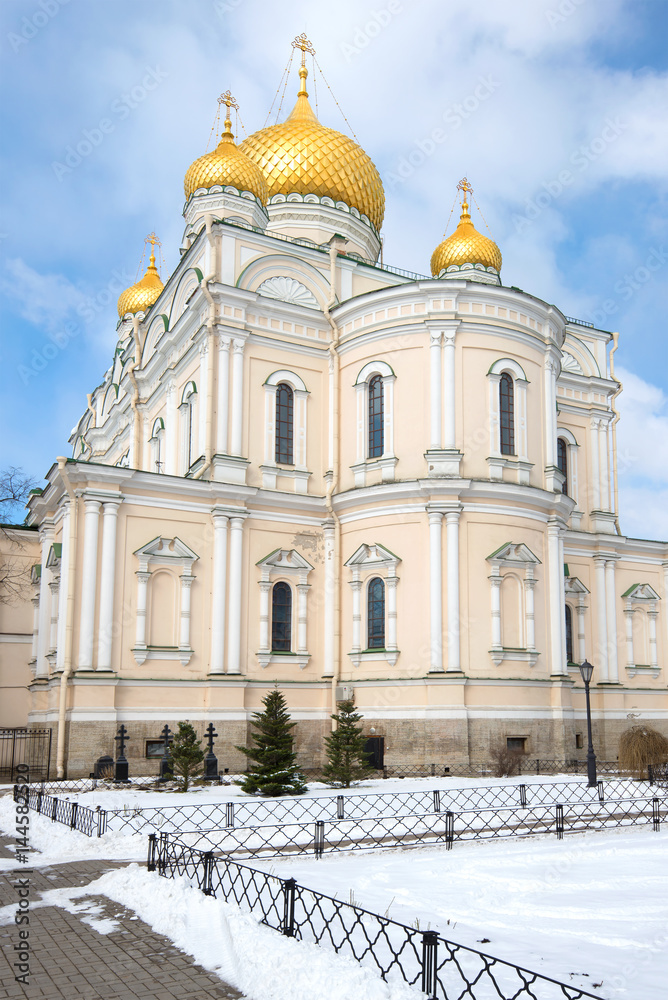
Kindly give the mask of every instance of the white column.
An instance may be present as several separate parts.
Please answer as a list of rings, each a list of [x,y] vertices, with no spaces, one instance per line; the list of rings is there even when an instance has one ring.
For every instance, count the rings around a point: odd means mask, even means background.
[[[442,333],[431,331],[430,337],[430,449],[440,450],[442,446],[442,437],[441,433],[442,423]]]
[[[560,527],[557,521],[551,519],[547,526],[547,543],[549,588],[550,660],[550,671],[553,676],[567,673],[562,636],[564,628],[563,621],[565,612],[562,598],[563,588],[563,561],[561,557],[560,534]]]
[[[211,651],[210,674],[222,674],[224,670],[224,655],[226,596],[227,552],[228,517],[214,510],[212,517],[214,530],[213,549],[213,570],[211,620]]]
[[[259,585],[260,587],[260,653],[270,653],[270,594],[272,587],[271,580],[262,580]]]
[[[323,523],[324,543],[325,577],[324,612],[324,655],[323,659],[324,667],[323,676],[333,676],[334,668],[335,617],[334,613],[335,601],[335,529],[333,520],[328,520]]]
[[[218,341],[218,372],[216,450],[218,454],[224,455],[228,454],[229,391],[230,347],[231,342],[230,338],[221,336]]]
[[[576,609],[577,617],[577,628],[579,663],[585,662],[586,656],[585,620],[585,614],[586,608],[584,604],[584,599],[582,595],[579,595],[578,604]]]
[[[430,559],[430,625],[431,655],[430,672],[439,672],[443,670],[442,615],[442,523],[443,513],[439,511],[428,511]]]
[[[449,450],[456,450],[455,414],[456,410],[455,356],[455,332],[445,332],[444,338],[444,449]]]
[[[457,672],[461,670],[460,659],[460,628],[459,591],[460,587],[459,572],[459,530],[460,510],[450,510],[445,513],[446,527],[447,559],[447,615],[448,637],[448,659],[447,670]]]
[[[103,503],[103,520],[99,622],[97,670],[111,670],[112,658],[112,644],[114,627],[113,616],[114,602],[117,520],[120,501],[112,501]]]
[[[361,600],[362,582],[359,578],[359,570],[356,566],[353,571],[356,577],[351,581],[353,614],[352,627],[352,653],[359,653],[361,650]]]
[[[81,592],[78,669],[93,669],[94,625],[97,585],[97,558],[99,519],[101,501],[85,499],[83,563],[81,582]]]
[[[528,437],[527,414],[527,381],[519,378],[515,380],[515,414],[516,418],[515,429],[516,440],[515,445],[516,451],[518,456],[521,461],[528,461]]]
[[[527,565],[524,583],[525,597],[525,611],[526,643],[527,649],[531,651],[536,649],[535,638],[535,596],[534,592],[536,581],[533,575],[533,566]]]
[[[383,392],[383,404],[384,427],[383,442],[384,446],[383,451],[383,456],[394,456],[394,389],[395,375],[384,376],[382,380]]]
[[[556,466],[556,377],[557,367],[553,358],[546,358],[544,365],[544,398],[545,430],[545,467],[550,468]]]
[[[141,570],[136,572],[137,580],[136,638],[134,646],[138,649],[146,649],[146,628],[147,606],[147,587],[150,576],[150,572]]]
[[[657,634],[657,626],[656,622],[658,614],[658,610],[648,610],[647,614],[648,618],[649,640],[650,665],[654,670],[658,669]]]
[[[298,596],[297,647],[297,653],[307,653],[307,601],[310,585],[306,583],[301,583],[297,585]]]
[[[180,628],[179,645],[180,649],[186,651],[190,649],[190,632],[191,610],[191,589],[194,578],[190,573],[184,573],[180,575],[181,585],[181,597]]]
[[[626,638],[627,667],[633,668],[635,664],[633,626],[633,610],[631,606],[631,602],[627,600],[624,610]]]
[[[367,388],[366,383],[360,383],[355,386],[356,392],[356,464],[363,463],[367,455],[366,442],[366,410]]]
[[[230,450],[232,455],[240,456],[242,452],[243,406],[244,354],[244,340],[233,340],[232,345],[233,352],[232,367],[232,409],[231,432],[231,443]]]
[[[40,529],[41,551],[41,573],[40,577],[38,633],[36,677],[47,677],[49,670],[49,665],[46,655],[49,649],[50,633],[50,602],[51,594],[49,586],[51,579],[51,571],[46,565],[50,550],[53,543],[54,533],[53,525],[45,525]]]
[[[497,565],[492,567],[492,574],[490,575],[491,593],[491,615],[492,649],[501,649],[502,645],[501,619],[500,596],[500,591],[502,580],[500,574],[500,567]]]
[[[590,439],[591,455],[591,495],[590,510],[601,510],[600,474],[599,447],[599,430],[600,420],[596,418],[592,418],[591,423]]]
[[[608,422],[601,420],[599,424],[599,458],[601,482],[601,509],[607,511],[611,509],[609,482],[609,467]]]
[[[612,683],[618,683],[617,626],[615,579],[615,559],[607,559],[605,565],[606,603],[608,651],[608,681]]]
[[[598,676],[601,681],[606,682],[608,678],[607,615],[605,569],[605,557],[598,554],[594,556],[596,586],[595,591],[595,596],[597,612],[597,642],[596,653],[599,663],[594,658],[594,666],[600,667]]]
[[[230,516],[230,577],[229,600],[228,643],[228,672],[234,674],[241,673],[241,625],[243,565],[242,561],[243,551],[243,536],[244,516]]]
[[[388,576],[385,581],[387,597],[387,608],[386,612],[387,620],[387,632],[385,644],[386,651],[397,651],[397,591],[398,579],[394,574],[394,567],[389,571],[393,574]]]
[[[207,341],[205,338],[199,346],[199,356],[200,360],[199,367],[198,404],[198,429],[196,453],[193,456],[193,460],[200,456],[205,454],[206,446],[207,392]]]
[[[561,640],[563,671],[566,675],[568,671],[568,662],[566,644],[566,634],[565,611],[566,602],[564,566],[565,562],[564,547],[564,532],[561,528],[559,535],[559,565],[560,569],[559,578],[559,599],[561,612],[560,615]]]
[[[67,619],[67,606],[69,579],[70,541],[70,511],[68,503],[64,511],[62,519],[61,544],[61,565],[59,599],[58,628],[57,645],[56,670],[61,672],[64,666],[66,625]]]
[[[164,458],[164,472],[169,475],[178,475],[178,423],[176,399],[176,384],[172,378],[166,385],[165,439],[164,444],[165,453]]]
[[[276,408],[277,386],[269,385],[265,385],[265,426],[264,435],[265,439],[264,460],[265,465],[276,465]]]
[[[304,390],[294,390],[294,447],[295,451],[294,458],[297,469],[306,471],[307,467],[307,405],[309,392]]]
[[[39,591],[37,588],[31,600],[33,607],[33,626],[32,641],[31,658],[36,664],[38,655],[39,631],[39,620],[40,600]]]
[[[57,633],[58,615],[59,593],[59,578],[52,575],[52,579],[49,583],[50,599],[50,623],[49,634],[48,651],[51,652],[57,650]]]

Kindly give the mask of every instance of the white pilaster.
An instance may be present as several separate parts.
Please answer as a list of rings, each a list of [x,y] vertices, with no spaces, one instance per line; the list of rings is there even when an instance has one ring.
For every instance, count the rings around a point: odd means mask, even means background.
[[[456,406],[455,359],[455,331],[446,331],[444,335],[444,344],[443,348],[444,366],[444,449],[451,450],[456,450],[456,424],[455,420]]]
[[[500,574],[500,566],[494,565],[490,576],[491,592],[491,618],[492,650],[501,650],[502,646],[501,617],[500,598],[500,591],[502,580]]]
[[[383,442],[384,446],[383,457],[389,457],[394,456],[394,385],[396,378],[393,374],[382,377],[383,391],[383,419],[384,429]]]
[[[545,418],[545,464],[548,469],[556,465],[556,388],[557,366],[553,358],[546,358],[544,365],[544,396]]]
[[[61,565],[59,599],[58,625],[56,671],[62,671],[65,659],[65,644],[69,579],[70,549],[70,508],[68,503],[62,516],[61,549]]]
[[[180,620],[179,643],[179,648],[184,654],[190,650],[191,599],[191,588],[195,577],[189,573],[184,573],[180,575],[181,587],[181,599]]]
[[[352,605],[353,609],[352,626],[352,653],[355,654],[361,652],[361,600],[362,582],[359,578],[359,570],[356,566],[353,570],[354,577],[350,583],[352,590]]]
[[[234,674],[241,673],[241,611],[242,607],[243,555],[243,528],[246,515],[230,517],[230,576],[229,599],[228,644],[228,672]]]
[[[297,583],[298,601],[297,640],[297,653],[307,653],[307,602],[310,585],[305,583]]]
[[[592,417],[590,427],[591,469],[591,499],[590,510],[601,510],[600,470],[599,449],[599,432],[600,420]]]
[[[206,446],[207,394],[207,378],[208,374],[207,365],[207,354],[208,348],[206,339],[203,339],[199,347],[199,370],[198,397],[199,401],[198,410],[198,429],[196,453],[192,457],[193,461],[200,456],[205,454]]]
[[[102,554],[101,565],[100,597],[97,670],[111,670],[112,660],[112,645],[114,629],[113,615],[114,603],[117,524],[118,514],[120,501],[104,501],[103,508]]]
[[[586,608],[583,595],[579,595],[576,611],[577,615],[577,629],[578,647],[579,663],[585,662],[586,656],[585,620],[585,614]]]
[[[428,511],[430,563],[430,639],[431,653],[430,672],[442,672],[443,666],[442,615],[443,596],[442,591],[442,523],[443,515],[442,511]]]
[[[50,599],[50,622],[48,652],[51,653],[56,652],[57,648],[57,637],[60,577],[53,575],[49,583]]]
[[[272,588],[272,582],[268,579],[262,579],[259,584],[260,590],[260,653],[265,654],[270,654],[271,650],[270,643],[270,595]]]
[[[178,475],[178,427],[177,406],[176,385],[174,379],[170,379],[166,385],[165,437],[165,453],[164,457],[165,465],[165,473],[169,475]]]
[[[241,456],[242,452],[243,406],[244,358],[244,341],[235,339],[232,343],[233,356],[232,361],[232,405],[231,438],[230,450],[232,455]]]
[[[210,674],[222,674],[224,670],[224,657],[226,598],[227,554],[228,516],[214,510],[212,517],[214,530],[213,549],[213,571],[211,621],[211,651]]]
[[[323,659],[324,667],[323,676],[333,676],[334,670],[335,616],[334,612],[335,602],[335,528],[333,520],[328,520],[323,523],[324,543],[325,577],[324,612],[324,655]]]
[[[41,570],[39,592],[39,615],[36,672],[36,677],[47,677],[49,672],[49,664],[46,657],[50,646],[50,630],[51,614],[50,610],[51,592],[49,587],[52,577],[51,571],[47,566],[47,561],[54,537],[54,526],[46,524],[40,528],[41,554]]]
[[[31,658],[34,663],[36,668],[39,644],[39,629],[40,607],[40,602],[39,589],[36,589],[31,600],[33,608],[33,628],[32,637]]]
[[[231,342],[230,338],[221,336],[218,341],[218,381],[217,406],[216,452],[223,455],[228,454],[229,394],[230,348]]]
[[[265,419],[264,438],[265,442],[264,455],[264,464],[272,466],[276,464],[276,404],[278,385],[265,385]]]
[[[626,600],[624,611],[626,638],[626,655],[628,668],[633,668],[635,664],[633,625],[633,611],[630,600]]]
[[[83,563],[81,586],[78,669],[93,670],[94,623],[97,587],[97,569],[99,517],[101,502],[97,500],[85,499]]]
[[[567,673],[567,668],[565,654],[565,643],[562,639],[564,628],[563,571],[563,559],[561,555],[560,534],[560,524],[555,520],[549,520],[547,527],[547,542],[550,614],[549,618],[550,630],[550,671],[552,675],[560,676]]]
[[[386,611],[387,625],[385,644],[386,651],[396,652],[398,648],[397,643],[397,592],[398,578],[394,575],[395,567],[391,567],[385,582],[387,598],[387,607]]]
[[[606,601],[608,648],[608,681],[612,683],[618,683],[617,625],[615,571],[615,559],[607,559],[605,565]]]
[[[606,586],[605,571],[605,556],[598,554],[594,555],[596,590],[595,596],[597,612],[597,655],[600,662],[598,665],[594,659],[594,665],[600,667],[599,676],[600,680],[604,682],[608,681],[608,652],[607,621]]]
[[[529,651],[534,651],[536,647],[535,640],[535,589],[536,581],[533,575],[533,566],[527,566],[524,582],[525,600],[525,616],[526,646]]]
[[[447,561],[447,614],[448,636],[448,659],[447,670],[457,672],[461,670],[460,659],[460,589],[459,566],[459,530],[460,510],[449,510],[445,513],[446,527]]]
[[[652,608],[647,611],[648,620],[649,642],[649,647],[650,665],[654,671],[658,670],[657,632],[657,621],[658,611]]]
[[[430,449],[440,450],[442,446],[442,346],[442,333],[438,331],[430,331]]]
[[[608,421],[601,420],[599,423],[599,455],[600,475],[601,509],[607,511],[611,510],[610,491],[609,483],[610,479],[609,474],[609,452]]]
[[[151,574],[147,571],[136,571],[137,581],[136,637],[135,648],[138,650],[146,650],[147,588],[148,582]]]

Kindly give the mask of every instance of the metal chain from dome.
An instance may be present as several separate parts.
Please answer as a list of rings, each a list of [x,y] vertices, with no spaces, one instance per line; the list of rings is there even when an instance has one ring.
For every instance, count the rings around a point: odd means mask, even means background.
[[[490,238],[494,239],[493,235],[490,228],[487,223],[483,214],[475,198],[471,188],[471,196],[474,203],[490,235]]]
[[[292,62],[294,55],[294,49],[292,49],[290,56],[279,82],[279,84],[276,92],[264,123],[263,128],[267,127],[269,120],[270,120],[273,108],[282,85],[283,85],[283,93],[281,97],[277,118],[280,113],[286,89]]]
[[[346,117],[329,84],[314,54],[314,62],[322,76],[323,79],[330,92],[330,93],[350,132],[355,141],[359,144],[359,141],[350,123]]]

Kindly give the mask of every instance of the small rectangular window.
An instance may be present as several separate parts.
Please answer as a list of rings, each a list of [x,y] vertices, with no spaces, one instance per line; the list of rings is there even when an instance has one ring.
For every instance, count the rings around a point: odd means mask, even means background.
[[[164,751],[164,741],[161,739],[148,739],[146,742],[146,747],[145,756],[149,759],[162,758]],[[171,736],[169,740],[170,745],[172,741],[172,737]]]
[[[583,747],[583,735],[580,733],[576,733],[575,740],[576,738],[576,749],[582,749]]]
[[[509,751],[522,752],[526,751],[526,737],[507,737],[506,740],[507,744],[507,748]]]

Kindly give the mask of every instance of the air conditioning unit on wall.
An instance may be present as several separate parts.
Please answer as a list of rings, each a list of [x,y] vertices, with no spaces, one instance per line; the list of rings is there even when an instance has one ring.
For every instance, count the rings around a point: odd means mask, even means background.
[[[338,702],[352,700],[354,699],[354,690],[353,685],[349,684],[336,686],[336,701]]]

